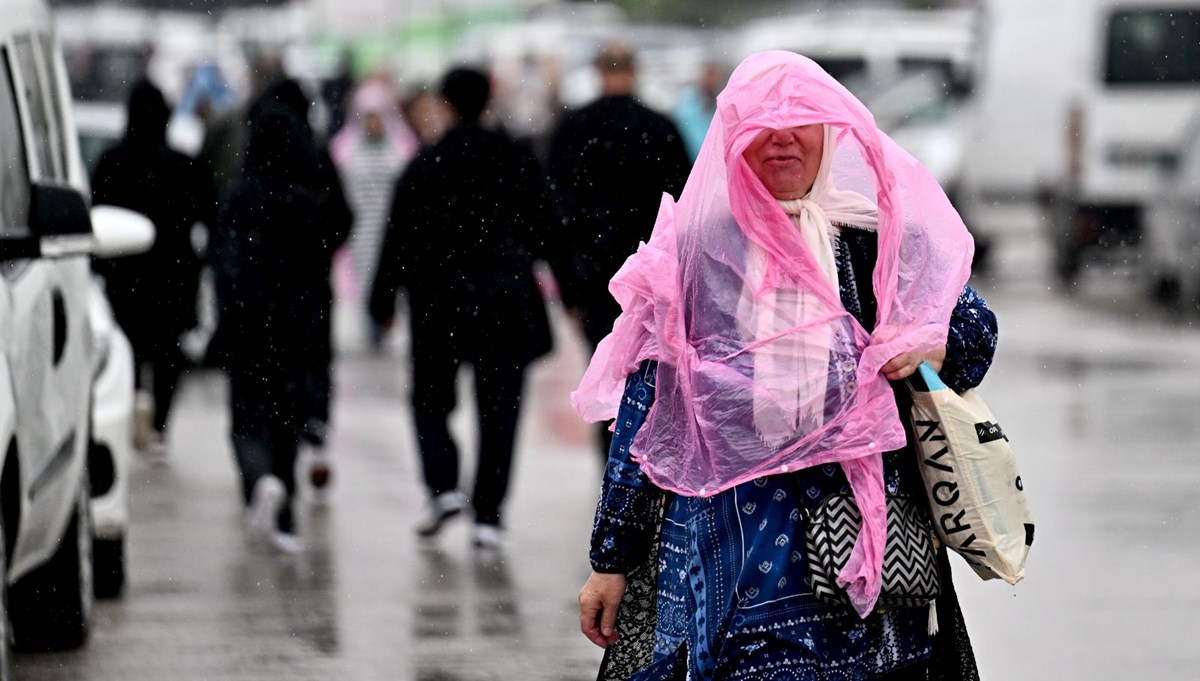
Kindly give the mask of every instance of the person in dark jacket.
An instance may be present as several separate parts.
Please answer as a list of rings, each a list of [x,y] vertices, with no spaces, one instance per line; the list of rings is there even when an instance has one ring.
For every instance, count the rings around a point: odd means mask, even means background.
[[[319,252],[306,269],[292,273],[302,279],[302,309],[310,318],[311,332],[303,341],[308,345],[307,370],[303,381],[304,405],[301,435],[313,454],[309,474],[313,487],[322,488],[330,481],[332,466],[325,449],[332,398],[332,288],[330,279],[333,253],[347,240],[353,221],[353,214],[345,197],[342,182],[325,146],[318,141],[309,123],[308,114],[311,102],[297,81],[281,77],[268,84],[249,108],[247,118],[252,120],[268,109],[281,109],[289,113],[299,127],[290,134],[296,135],[295,142],[306,147],[314,155],[313,165],[304,171],[305,180],[317,194],[322,224],[317,229],[315,246]],[[227,346],[241,343],[236,335],[230,335],[231,329],[223,327],[218,332],[222,355],[238,351]],[[214,252],[217,259],[223,258],[219,242]],[[223,310],[226,306],[218,290],[218,304]]]
[[[188,157],[166,147],[166,130],[171,111],[160,90],[144,79],[134,86],[129,97],[127,131],[119,144],[102,155],[92,177],[93,203],[124,207],[146,215],[155,225],[156,239],[149,252],[121,259],[96,260],[93,269],[104,277],[107,294],[117,321],[132,343],[137,369],[135,376],[140,389],[143,385],[143,370],[149,367],[154,405],[152,428],[147,440],[138,443],[154,451],[165,451],[165,431],[172,400],[185,361],[179,343],[181,334],[195,326],[200,262],[191,240],[192,227],[199,222],[210,223],[215,201],[211,184]]]
[[[593,349],[610,331],[621,309],[608,291],[608,283],[641,242],[649,238],[664,191],[678,198],[692,166],[680,132],[668,118],[644,106],[633,95],[636,79],[634,57],[625,46],[616,43],[605,46],[594,63],[601,76],[603,93],[599,99],[566,117],[550,141],[549,175],[568,223],[564,239],[573,266],[567,276],[559,277],[563,303],[580,320],[584,336]],[[610,434],[603,423],[599,429],[602,458],[607,459]]]
[[[328,265],[332,246],[346,221],[343,206],[330,201],[329,171],[307,125],[286,100],[291,97],[266,95],[251,108],[244,169],[220,215],[216,280],[226,334],[237,339],[236,349],[227,355],[232,417],[232,438],[251,528],[272,535],[280,549],[297,547],[291,505],[295,487],[295,464],[298,447],[313,409],[309,383],[312,378],[314,349],[328,346]]]
[[[532,267],[552,237],[556,222],[534,154],[501,132],[485,129],[480,122],[491,92],[486,75],[474,69],[460,68],[446,74],[440,90],[457,116],[457,123],[438,143],[417,155],[398,182],[369,308],[375,321],[385,326],[393,320],[397,289],[406,288],[411,316],[413,405],[424,477],[432,501],[416,529],[423,537],[436,534],[447,519],[463,510],[468,503],[459,489],[459,456],[446,422],[456,403],[455,376],[462,362],[474,366],[480,448],[473,498],[476,546],[492,548],[501,544],[501,507],[507,492],[526,366],[552,348],[546,309]]]

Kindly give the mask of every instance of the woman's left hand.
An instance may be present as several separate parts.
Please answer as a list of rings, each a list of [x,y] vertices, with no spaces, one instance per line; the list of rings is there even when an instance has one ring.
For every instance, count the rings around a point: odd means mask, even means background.
[[[946,354],[946,350],[944,346],[927,353],[905,352],[894,357],[881,368],[881,372],[887,379],[892,381],[903,380],[914,373],[922,361],[929,363],[936,372],[941,370]]]

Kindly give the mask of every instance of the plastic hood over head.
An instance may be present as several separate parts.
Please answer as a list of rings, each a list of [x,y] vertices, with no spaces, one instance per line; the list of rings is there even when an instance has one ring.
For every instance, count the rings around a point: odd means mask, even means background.
[[[385,141],[405,163],[417,154],[419,143],[416,135],[400,113],[398,101],[391,87],[379,79],[372,79],[358,87],[351,99],[349,116],[345,124],[331,139],[330,152],[334,162],[342,168],[365,141],[366,133],[363,119],[370,114],[378,114],[382,119]]]
[[[842,463],[864,517],[863,530],[841,580],[860,616],[869,613],[878,595],[886,525],[881,453],[905,446],[905,436],[891,389],[879,369],[892,358],[906,351],[928,351],[945,344],[951,312],[968,277],[974,243],[932,174],[875,127],[873,117],[858,100],[811,60],[789,52],[764,52],[743,60],[718,98],[716,115],[678,204],[665,194],[649,244],[642,244],[609,284],[623,311],[610,335],[600,344],[571,402],[587,420],[614,419],[626,376],[647,358],[660,362],[655,403],[630,450],[654,484],[687,496],[707,496],[755,478],[828,463]],[[824,159],[812,190],[802,201],[807,217],[819,225],[849,224],[878,231],[878,255],[872,283],[879,308],[871,333],[844,309],[837,287],[804,236],[754,173],[742,154],[761,130],[825,125]]]

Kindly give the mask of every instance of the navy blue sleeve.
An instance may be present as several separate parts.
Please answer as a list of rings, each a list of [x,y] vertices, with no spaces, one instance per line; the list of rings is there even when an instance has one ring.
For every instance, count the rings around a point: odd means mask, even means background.
[[[964,287],[951,317],[947,345],[947,354],[939,375],[947,386],[958,393],[979,386],[990,367],[995,353],[998,340],[998,330],[996,317],[976,291],[968,285]]]
[[[604,573],[626,573],[644,561],[660,522],[659,508],[663,501],[664,492],[652,484],[629,454],[629,447],[654,401],[657,363],[649,360],[628,377],[614,428],[612,441],[594,521],[591,544],[590,559],[594,571]]]

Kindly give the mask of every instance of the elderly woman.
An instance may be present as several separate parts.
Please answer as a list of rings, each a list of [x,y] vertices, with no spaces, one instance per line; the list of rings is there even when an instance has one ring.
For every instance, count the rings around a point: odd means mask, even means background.
[[[978,385],[991,362],[996,340],[995,318],[967,283],[972,241],[933,176],[880,132],[865,107],[813,62],[790,52],[768,52],[744,60],[718,99],[718,111],[680,201],[664,200],[651,240],[629,259],[610,286],[624,312],[599,348],[572,400],[582,415],[593,420],[617,418],[592,539],[592,574],[580,595],[581,629],[595,644],[610,648],[601,678],[824,679],[975,678],[974,661],[942,556],[943,589],[936,608],[942,633],[931,635],[931,607],[878,610],[886,520],[885,494],[924,495],[902,413],[909,405],[904,380],[925,360],[957,391]],[[804,548],[806,510],[839,491],[852,493],[862,513],[862,526],[851,559],[837,579],[851,605],[832,605],[817,599],[806,579]],[[635,594],[625,593],[648,570],[657,583]],[[638,623],[652,625],[642,639]],[[650,612],[636,613],[640,598]]]

